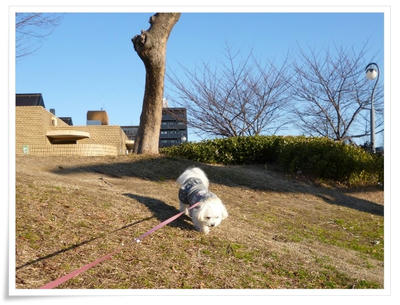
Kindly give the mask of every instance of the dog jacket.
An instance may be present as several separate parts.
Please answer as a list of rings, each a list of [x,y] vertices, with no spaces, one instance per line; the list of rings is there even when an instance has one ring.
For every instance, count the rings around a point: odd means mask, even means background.
[[[179,190],[179,200],[184,204],[191,206],[200,201],[206,201],[204,200],[214,197],[218,197],[213,193],[208,191],[208,190],[199,178],[188,178],[184,183]]]

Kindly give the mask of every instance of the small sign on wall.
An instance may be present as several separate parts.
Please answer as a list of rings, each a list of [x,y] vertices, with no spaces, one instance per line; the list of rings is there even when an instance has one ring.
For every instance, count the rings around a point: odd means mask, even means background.
[[[29,145],[23,145],[22,149],[24,154],[29,154]]]

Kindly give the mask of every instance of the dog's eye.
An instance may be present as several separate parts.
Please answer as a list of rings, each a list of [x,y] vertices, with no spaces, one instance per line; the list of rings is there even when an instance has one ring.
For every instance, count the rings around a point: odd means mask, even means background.
[[[205,218],[209,220],[211,218],[212,217],[207,217]]]

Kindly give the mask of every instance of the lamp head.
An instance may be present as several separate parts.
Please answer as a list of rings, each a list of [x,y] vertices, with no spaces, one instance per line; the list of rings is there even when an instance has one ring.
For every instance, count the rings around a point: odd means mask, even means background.
[[[376,79],[376,78],[378,75],[378,69],[376,65],[377,64],[372,63],[368,65],[365,70],[367,79],[372,80]]]

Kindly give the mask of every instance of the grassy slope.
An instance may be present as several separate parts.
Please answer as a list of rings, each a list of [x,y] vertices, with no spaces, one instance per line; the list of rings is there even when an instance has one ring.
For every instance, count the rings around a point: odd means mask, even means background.
[[[134,244],[132,240],[163,220],[178,212],[176,177],[193,162],[174,159],[130,156],[114,158],[41,158],[29,157],[17,158],[16,191],[16,288],[36,288],[110,252],[123,244],[122,251],[112,259],[65,283],[59,288],[383,288],[383,192],[378,190],[344,190],[312,185],[287,178],[280,174],[255,166],[236,166],[228,167],[199,164],[207,173],[211,181],[211,190],[220,196],[227,206],[230,216],[207,236],[194,231],[189,219],[183,217],[151,235],[140,244]]]

